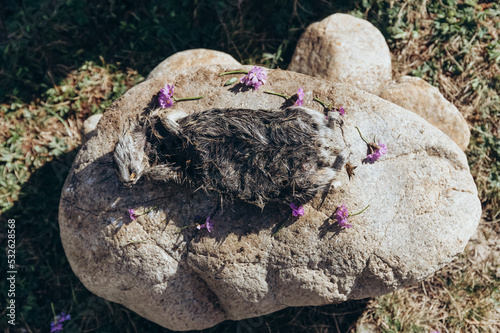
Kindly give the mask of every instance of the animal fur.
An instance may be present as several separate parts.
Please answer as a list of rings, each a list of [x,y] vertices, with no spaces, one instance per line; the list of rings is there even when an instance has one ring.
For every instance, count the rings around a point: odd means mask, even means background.
[[[193,188],[217,192],[225,198],[243,200],[263,208],[268,201],[302,204],[309,200],[319,191],[329,186],[347,161],[349,153],[342,136],[342,122],[336,112],[330,112],[328,120],[319,112],[300,107],[290,107],[283,110],[213,109],[187,115],[183,112],[173,111],[163,114],[163,110],[158,110],[147,116],[143,123],[123,132],[115,148],[114,158],[120,180],[127,186],[134,184],[144,175],[152,179],[190,184]]]

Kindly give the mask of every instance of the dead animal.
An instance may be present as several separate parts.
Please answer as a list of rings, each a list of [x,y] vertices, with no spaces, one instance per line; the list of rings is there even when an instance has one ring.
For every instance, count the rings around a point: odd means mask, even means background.
[[[132,124],[122,132],[114,150],[114,161],[121,182],[127,186],[134,185],[143,175],[150,179],[188,184],[196,190],[215,191],[228,200],[239,199],[263,208],[268,202],[294,203],[302,204],[311,199],[318,191],[330,186],[338,173],[344,168],[350,152],[343,139],[341,119],[337,112],[330,112],[326,118],[322,113],[302,107],[290,107],[282,110],[214,109],[188,114],[180,111],[156,110],[136,124]]]

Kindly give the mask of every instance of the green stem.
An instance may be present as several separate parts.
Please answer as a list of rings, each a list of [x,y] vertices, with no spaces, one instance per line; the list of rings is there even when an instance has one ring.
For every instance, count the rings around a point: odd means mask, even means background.
[[[365,142],[365,143],[369,144],[368,140],[363,136],[359,128],[357,127],[355,127],[358,131],[361,137]]]
[[[332,105],[330,104],[328,104],[322,101],[315,97],[312,99],[322,104],[324,108],[332,108]]]
[[[234,71],[224,72],[218,75],[220,76],[234,74],[248,74],[248,71],[240,70],[236,71]]]
[[[72,282],[70,281],[71,290],[72,292],[73,301],[75,304],[79,304],[78,303],[76,299],[75,288],[73,286]]]
[[[357,213],[351,214],[349,214],[349,217],[357,215],[362,213],[371,205],[366,206],[362,211],[361,211]]]
[[[138,215],[135,216],[137,217],[147,214],[157,208],[156,207],[155,205],[154,207],[149,210]]]
[[[51,307],[53,314],[54,318],[54,322],[56,322],[56,316],[54,306],[54,305],[51,301]]]
[[[287,223],[288,223],[289,219],[287,219],[279,228],[276,232],[272,234],[273,237],[282,229],[284,228]]]
[[[175,102],[177,102],[189,100],[197,100],[203,98],[204,96],[189,97],[181,98],[177,98],[173,96],[172,97]]]
[[[188,225],[183,227],[178,229],[175,233],[179,233],[183,230],[193,225]]]
[[[266,90],[265,89],[264,93],[268,93],[269,94],[278,96],[282,97],[286,99],[288,99],[291,97],[283,94],[282,94]]]

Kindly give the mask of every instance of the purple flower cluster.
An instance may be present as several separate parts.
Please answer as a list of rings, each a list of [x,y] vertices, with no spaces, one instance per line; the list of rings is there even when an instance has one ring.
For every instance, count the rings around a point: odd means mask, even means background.
[[[201,228],[206,228],[209,233],[210,233],[213,227],[213,223],[211,222],[211,218],[209,217],[207,217],[205,223],[201,225],[197,225],[196,229],[201,230]]]
[[[260,67],[254,66],[254,68],[248,72],[248,74],[240,79],[241,83],[247,86],[251,86],[256,90],[258,90],[260,86],[266,83],[267,77],[267,71]]]
[[[63,330],[63,322],[71,319],[70,315],[68,314],[67,316],[64,312],[60,312],[62,313],[54,318],[56,319],[50,324],[51,329],[50,331],[51,333],[55,332],[59,332]]]
[[[293,203],[291,203],[290,206],[292,210],[292,215],[296,217],[301,216],[303,216],[305,213],[304,209],[301,205],[300,207],[296,205]]]
[[[345,203],[341,203],[343,204],[337,208],[336,215],[337,221],[340,226],[346,228],[351,228],[352,226],[353,225],[349,224],[347,220],[349,216],[349,214],[346,206]]]
[[[345,113],[346,113],[344,108],[342,107],[341,106],[338,110],[338,111],[342,117],[343,115],[344,117]]]
[[[303,106],[304,100],[304,91],[302,87],[300,87],[297,92],[296,95],[297,95],[297,99],[294,104],[294,106]]]
[[[131,220],[135,220],[139,215],[136,213],[134,209],[129,209],[128,212],[130,216]]]
[[[174,101],[173,99],[174,89],[174,85],[169,85],[165,84],[164,88],[160,89],[158,100],[161,108],[168,108],[172,107]]]
[[[386,144],[379,142],[378,145],[372,144],[371,145],[374,149],[373,153],[367,155],[366,159],[368,160],[366,161],[372,162],[372,163],[379,159],[381,156],[386,154],[388,150]]]

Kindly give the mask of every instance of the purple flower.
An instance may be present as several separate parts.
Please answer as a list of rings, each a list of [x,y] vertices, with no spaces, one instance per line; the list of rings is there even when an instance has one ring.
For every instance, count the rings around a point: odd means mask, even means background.
[[[388,149],[386,145],[386,144],[379,142],[379,144],[378,144],[380,148],[378,152],[379,152],[380,156],[385,155],[387,153]]]
[[[213,223],[211,222],[211,218],[209,217],[208,216],[205,223],[201,225],[197,225],[196,229],[201,230],[201,228],[206,228],[209,233],[210,233],[213,227]]]
[[[131,220],[135,220],[138,216],[134,209],[129,209],[128,212],[130,216]]]
[[[169,85],[165,84],[164,88],[160,89],[159,95],[158,98],[159,103],[162,108],[168,108],[172,107],[173,103],[173,101],[174,85]]]
[[[173,103],[173,100],[170,98],[162,98],[162,96],[159,97],[160,106],[163,108],[168,108],[172,107]]]
[[[345,115],[345,109],[342,107],[340,107],[338,111],[342,117],[343,116]]]
[[[373,153],[367,155],[366,159],[370,162],[374,162],[380,158],[381,156],[386,154],[388,150],[386,144],[379,142],[378,145],[374,144],[371,144],[370,147],[374,149]]]
[[[50,325],[51,329],[50,331],[51,333],[55,332],[59,332],[62,331],[63,327],[63,322],[71,319],[70,315],[68,314],[67,316],[65,313],[61,312],[61,314],[55,317],[55,319]]]
[[[265,84],[267,79],[267,73],[264,69],[260,67],[254,66],[254,68],[248,72],[248,74],[240,79],[240,82],[246,85],[247,86],[252,86],[256,91],[263,84]]]
[[[291,203],[290,206],[291,207],[293,216],[297,217],[299,216],[303,216],[305,213],[304,209],[301,205],[300,207],[296,205],[293,203]]]
[[[297,99],[295,103],[294,102],[294,106],[303,106],[304,100],[304,92],[302,87],[300,87],[297,92]]]
[[[347,208],[344,202],[342,205],[337,208],[336,215],[337,221],[340,226],[346,228],[350,228],[353,226],[347,222],[347,220],[349,216]]]
[[[210,217],[207,217],[206,222],[205,224],[208,232],[212,232],[211,231],[213,227],[213,223],[210,222]]]
[[[61,323],[57,324],[51,323],[51,328],[50,332],[52,333],[53,332],[58,332],[62,331],[63,328],[63,324]]]
[[[161,90],[164,90],[164,92],[168,97],[172,97],[174,93],[174,85],[170,85],[166,84],[164,88]]]

